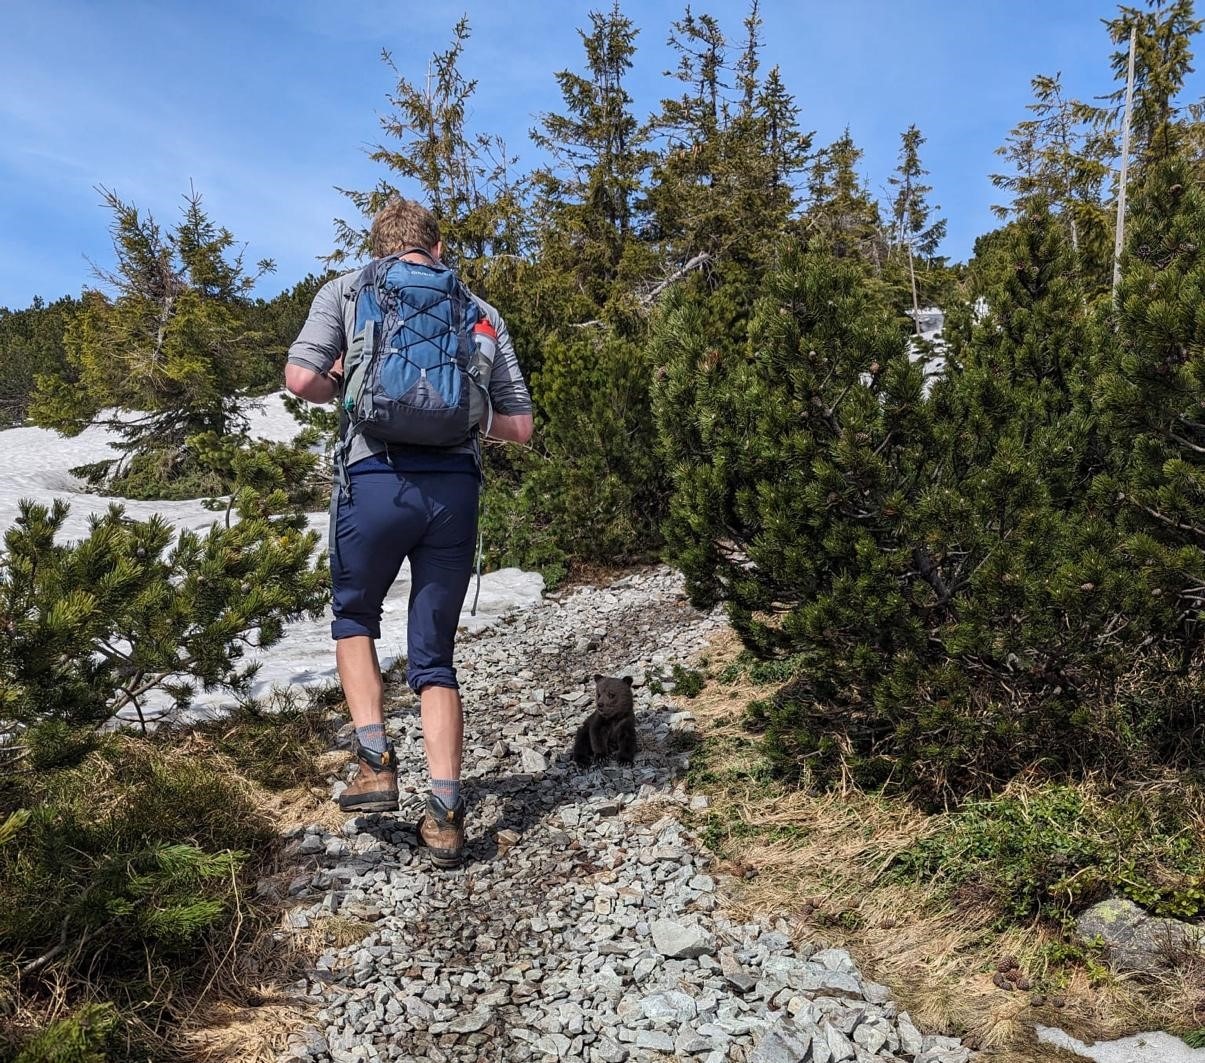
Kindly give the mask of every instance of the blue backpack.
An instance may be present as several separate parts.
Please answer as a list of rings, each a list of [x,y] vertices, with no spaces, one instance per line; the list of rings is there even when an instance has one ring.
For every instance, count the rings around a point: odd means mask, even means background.
[[[431,259],[430,264],[410,262],[395,254],[367,264],[354,284],[355,324],[344,365],[345,383],[340,405],[345,422],[343,446],[358,432],[388,444],[443,448],[469,443],[488,407],[488,393],[478,371],[473,329],[481,316],[478,306],[453,271],[439,263],[426,250],[415,248],[401,254],[419,251]]]

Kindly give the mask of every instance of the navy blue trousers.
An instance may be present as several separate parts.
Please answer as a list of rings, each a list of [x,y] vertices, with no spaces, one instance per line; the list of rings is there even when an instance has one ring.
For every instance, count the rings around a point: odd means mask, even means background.
[[[359,635],[379,639],[383,601],[406,558],[410,560],[411,586],[408,611],[407,682],[415,693],[430,685],[459,689],[453,662],[456,630],[473,567],[476,540],[480,478],[472,471],[399,471],[383,457],[368,457],[349,466],[349,488],[339,501],[330,553],[334,619],[331,629],[334,640]]]

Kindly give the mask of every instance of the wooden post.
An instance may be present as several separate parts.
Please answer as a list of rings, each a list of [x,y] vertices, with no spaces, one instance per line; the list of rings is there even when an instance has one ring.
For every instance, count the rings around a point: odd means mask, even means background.
[[[1136,25],[1131,28],[1127,82],[1123,123],[1123,135],[1121,165],[1118,198],[1115,243],[1113,285],[1113,299],[1116,308],[1121,277],[1121,257],[1124,245],[1124,237],[1128,167],[1130,154],[1131,122],[1137,29]]]

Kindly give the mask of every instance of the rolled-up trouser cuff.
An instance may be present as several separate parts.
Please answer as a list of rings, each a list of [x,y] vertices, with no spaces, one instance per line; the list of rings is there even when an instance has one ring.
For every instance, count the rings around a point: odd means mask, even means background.
[[[450,667],[435,666],[426,668],[412,667],[407,667],[407,682],[412,691],[417,694],[421,692],[424,687],[431,686],[444,687],[459,690],[455,669]]]
[[[380,638],[380,627],[379,623],[372,624],[353,619],[343,617],[332,620],[331,627],[332,639],[337,640],[350,637],[361,636],[366,636],[375,640]]]

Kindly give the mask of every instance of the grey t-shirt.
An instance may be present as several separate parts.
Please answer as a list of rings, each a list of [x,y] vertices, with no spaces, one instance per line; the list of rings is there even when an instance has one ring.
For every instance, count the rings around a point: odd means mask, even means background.
[[[355,304],[352,295],[352,285],[360,271],[355,270],[329,280],[316,294],[306,321],[288,352],[287,361],[321,373],[326,373],[346,350],[355,326]],[[475,295],[469,293],[497,332],[497,349],[489,385],[489,395],[495,413],[507,415],[530,414],[532,409],[529,392],[523,379],[505,321],[496,309]],[[358,433],[352,440],[347,459],[349,465],[364,457],[387,452],[386,444]],[[476,454],[475,443],[449,448],[448,453]]]

